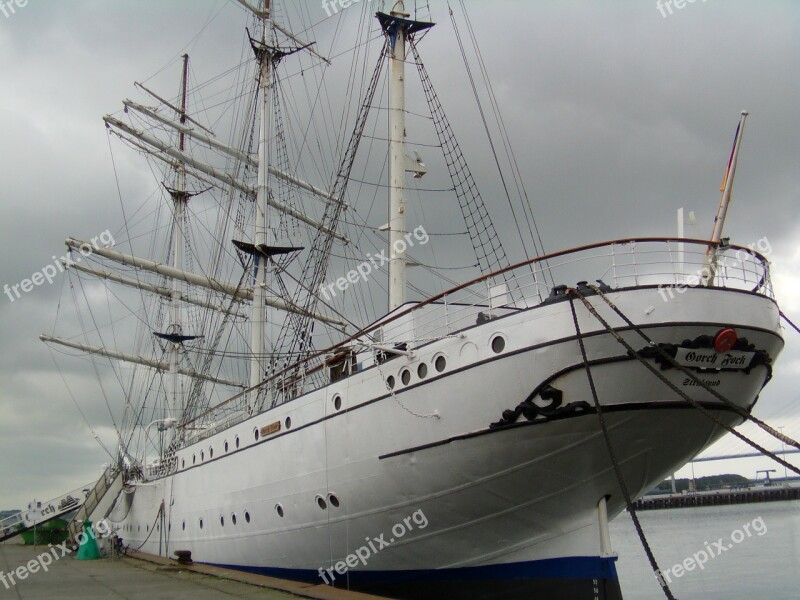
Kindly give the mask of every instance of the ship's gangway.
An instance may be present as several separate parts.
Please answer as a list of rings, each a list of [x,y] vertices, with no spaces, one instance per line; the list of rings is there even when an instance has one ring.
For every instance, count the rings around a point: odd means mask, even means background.
[[[72,513],[82,506],[87,493],[93,488],[95,484],[88,484],[45,502],[32,502],[27,509],[6,518],[0,521],[0,542],[7,540],[56,518],[63,517]]]

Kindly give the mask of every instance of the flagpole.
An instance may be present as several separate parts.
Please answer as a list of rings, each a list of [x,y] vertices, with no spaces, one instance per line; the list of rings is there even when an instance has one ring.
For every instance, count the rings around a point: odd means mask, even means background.
[[[745,121],[749,111],[742,111],[739,123],[736,132],[732,150],[722,183],[720,190],[722,195],[710,241],[716,245],[720,243],[728,208],[730,203],[739,151],[744,129]],[[707,253],[708,257],[706,275],[706,285],[713,285],[714,276],[716,271],[717,246],[709,246]]]

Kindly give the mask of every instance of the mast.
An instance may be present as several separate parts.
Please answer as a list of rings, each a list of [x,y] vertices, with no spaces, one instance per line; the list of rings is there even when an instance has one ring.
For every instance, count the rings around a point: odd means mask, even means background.
[[[252,44],[260,69],[259,92],[260,103],[259,158],[256,197],[256,210],[254,228],[254,243],[257,248],[267,246],[267,179],[269,160],[269,83],[272,54],[267,45],[267,37],[270,20],[270,0],[264,0],[264,8],[259,16],[262,24],[262,36],[260,44]],[[251,387],[258,385],[262,380],[266,372],[265,355],[266,304],[266,276],[267,258],[256,251],[253,255],[255,274],[251,319],[251,350],[252,354],[250,378]]]
[[[405,12],[403,0],[397,0],[390,15],[377,13],[378,18],[391,46],[389,106],[389,198],[388,216],[389,292],[389,312],[406,302],[406,273],[407,261],[405,253],[407,245],[405,238],[407,233],[406,214],[405,173],[406,169],[405,146],[405,66],[407,37],[418,31],[433,27],[432,23],[418,22],[407,18],[411,15]]]
[[[405,130],[405,89],[406,27],[401,25],[395,28],[390,66],[389,131],[389,237],[389,312],[406,302],[406,262],[404,237],[406,233],[404,148]],[[402,0],[397,0],[391,13],[394,17],[407,18]]]
[[[175,269],[182,270],[184,259],[183,255],[184,241],[183,223],[184,219],[185,207],[188,197],[186,190],[186,172],[184,163],[180,163],[177,170],[177,180],[176,189],[169,190],[174,203],[173,220],[173,258],[172,265]],[[170,373],[171,389],[169,406],[167,418],[178,418],[183,407],[183,395],[178,370],[179,354],[181,343],[174,337],[168,340],[171,346],[170,351]],[[177,279],[172,279],[172,295],[170,307],[170,326],[168,332],[171,336],[183,336],[181,299],[183,295],[182,282]],[[185,125],[186,119],[187,85],[188,65],[189,55],[184,53],[181,83],[181,92],[180,123]],[[179,152],[185,152],[185,134],[179,133]]]

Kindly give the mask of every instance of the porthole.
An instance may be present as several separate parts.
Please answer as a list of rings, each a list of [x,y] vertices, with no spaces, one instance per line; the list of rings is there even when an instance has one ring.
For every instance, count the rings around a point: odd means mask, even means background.
[[[237,518],[235,513],[231,515],[231,520],[233,525],[235,526],[237,523]]]
[[[445,357],[440,355],[441,356],[436,357],[435,361],[434,362],[435,369],[440,373],[444,371],[446,367],[446,361]]]
[[[192,464],[196,464],[196,455],[193,454],[192,460]]]
[[[204,452],[205,451],[201,450],[201,462],[205,461],[204,460]]]
[[[250,523],[251,517],[250,519],[250,514],[249,512],[245,512],[245,519],[247,523]]]
[[[209,450],[209,457],[212,458],[214,453],[213,447],[212,446]]]
[[[259,438],[259,431],[256,427],[256,429],[254,429],[254,438],[257,442]]]
[[[168,525],[168,532],[171,532],[171,522],[169,522]]]
[[[491,341],[491,347],[494,353],[498,354],[502,352],[505,348],[505,340],[503,336],[499,335],[494,337]]]
[[[292,422],[291,417],[286,417],[285,422],[284,420],[285,427],[287,430],[291,428],[292,424]]]
[[[186,524],[185,521],[182,521],[182,529],[184,532],[186,528]]]
[[[224,451],[227,453],[229,449],[229,445],[227,439],[224,443]]]
[[[203,529],[203,520],[201,517],[199,520],[199,525],[200,529]]]
[[[284,510],[281,504],[279,503],[275,505],[275,509],[277,514],[280,518],[284,518]]]
[[[395,380],[394,376],[389,376],[386,381],[386,383],[389,389],[394,389],[395,385]]]
[[[185,468],[185,459],[182,459],[181,462],[181,467],[184,468]]]
[[[408,385],[410,382],[411,378],[411,374],[409,370],[407,369],[403,369],[400,376],[401,376],[401,380],[404,385]]]
[[[334,494],[329,494],[329,500],[332,506],[337,508],[341,505],[340,504],[338,497]]]
[[[220,524],[223,528],[224,526],[224,516],[220,516]]]
[[[428,372],[428,368],[426,364],[421,362],[418,366],[417,370],[417,374],[420,379],[424,379],[427,376]]]
[[[240,442],[238,434],[235,439],[235,445],[237,449],[240,447]]]
[[[327,509],[327,503],[323,497],[318,495],[316,498],[317,503],[320,508],[324,510]]]
[[[333,399],[333,403],[334,407],[337,411],[341,409],[342,403],[341,397],[340,395],[336,395]]]

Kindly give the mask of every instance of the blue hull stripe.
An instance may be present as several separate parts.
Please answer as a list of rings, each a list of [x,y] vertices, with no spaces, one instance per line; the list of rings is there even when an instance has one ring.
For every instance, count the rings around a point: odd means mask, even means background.
[[[617,581],[617,574],[615,566],[616,557],[565,557],[526,562],[446,569],[424,570],[398,570],[380,571],[364,570],[360,563],[353,569],[347,569],[345,574],[351,582],[373,583],[378,582],[384,583],[410,581],[420,582],[427,581],[481,581],[554,579],[575,580],[602,580]],[[317,570],[259,567],[222,564],[213,564],[219,567],[233,569],[268,576],[314,583],[323,583],[321,576]],[[334,567],[335,565],[323,565],[323,570]],[[338,578],[343,576],[333,571],[334,576]]]

